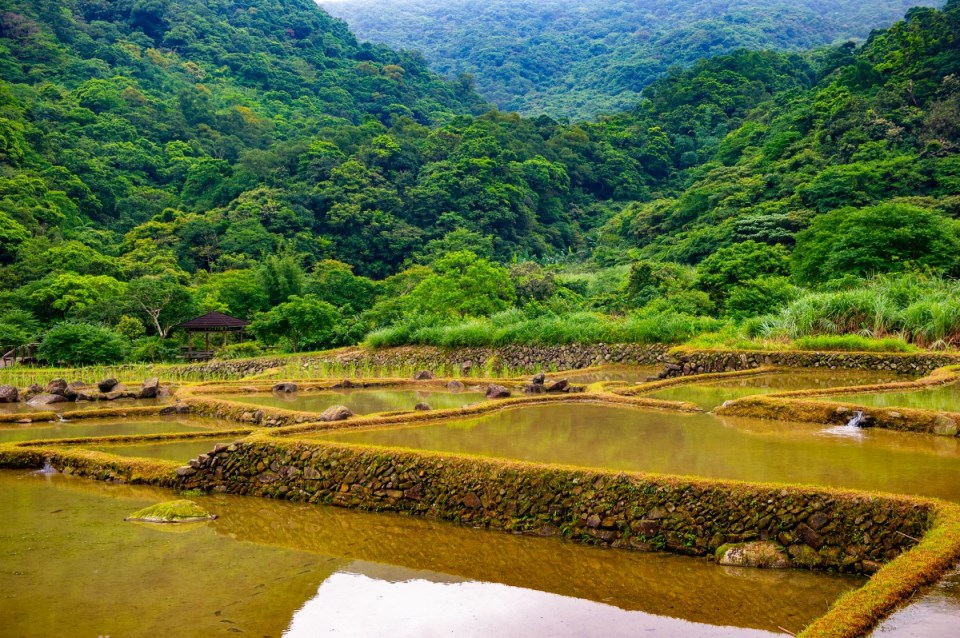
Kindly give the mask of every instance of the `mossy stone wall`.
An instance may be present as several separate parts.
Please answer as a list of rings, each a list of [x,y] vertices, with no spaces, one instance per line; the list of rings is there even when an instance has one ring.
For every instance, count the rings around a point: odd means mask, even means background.
[[[940,367],[960,364],[960,355],[925,353],[873,353],[766,351],[750,351],[674,350],[665,360],[666,368],[665,377],[747,370],[764,366],[775,366],[836,369],[854,369],[888,371],[918,376],[927,374]]]
[[[722,544],[755,540],[771,540],[784,546],[794,566],[867,573],[911,547],[930,525],[931,506],[919,501],[868,496],[851,492],[782,487],[587,470],[437,454],[343,446],[318,442],[264,440],[225,445],[177,470],[181,487],[337,505],[364,509],[398,511],[479,526],[544,535],[560,535],[595,544],[647,550],[658,549],[692,555],[711,555]]]

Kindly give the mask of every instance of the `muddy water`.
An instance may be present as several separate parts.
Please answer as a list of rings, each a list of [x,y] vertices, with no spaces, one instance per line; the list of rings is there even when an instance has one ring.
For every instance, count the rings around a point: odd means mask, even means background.
[[[42,439],[61,439],[68,438],[167,433],[181,433],[203,431],[215,428],[234,425],[206,419],[178,417],[152,417],[147,419],[103,420],[80,420],[73,422],[34,423],[26,425],[0,424],[0,443]]]
[[[729,637],[766,636],[782,627],[795,632],[826,609],[839,594],[863,583],[862,579],[806,572],[722,568],[702,559],[606,550],[558,541],[470,529],[421,519],[240,497],[221,496],[195,498],[220,518],[198,525],[167,527],[122,522],[123,517],[146,504],[171,498],[173,493],[58,476],[41,476],[5,471],[0,472],[0,507],[5,519],[0,535],[0,615],[3,635],[18,636],[315,636],[632,636],[643,635]]]
[[[586,372],[573,371],[562,373],[547,374],[548,380],[567,378],[570,383],[577,384],[589,384],[601,382],[622,382],[627,385],[646,381],[648,377],[654,376],[662,370],[662,366],[609,366]]]
[[[170,403],[171,399],[118,399],[113,401],[95,401],[65,402],[47,405],[33,406],[23,402],[13,403],[0,403],[0,414],[22,413],[27,414],[40,411],[49,411],[60,413],[74,411],[113,408],[147,407]]]
[[[828,397],[821,397],[820,400],[825,400],[856,404],[865,406],[914,408],[944,411],[960,412],[960,384],[953,384],[935,388],[919,390],[911,392],[896,392],[861,394],[856,394]]]
[[[692,402],[707,410],[711,410],[726,401],[752,395],[808,389],[827,388],[884,383],[907,379],[892,372],[844,370],[826,371],[811,370],[807,369],[755,376],[720,382],[696,383],[668,388],[645,395],[653,398]]]
[[[457,408],[484,401],[485,397],[483,392],[469,390],[458,393],[429,390],[391,389],[364,389],[362,390],[310,392],[235,395],[223,396],[224,399],[268,407],[311,412],[321,412],[331,406],[341,404],[347,406],[356,414],[367,414],[390,411],[411,411],[418,403],[425,402],[435,409]]]
[[[403,427],[320,433],[312,437],[341,442],[391,446],[612,469],[701,476],[732,479],[813,484],[935,496],[960,502],[960,440],[890,431],[828,428],[820,425],[678,413],[589,404],[568,403],[509,409],[475,418]]]
[[[202,454],[209,452],[218,444],[232,444],[236,439],[199,439],[193,440],[166,442],[154,442],[130,445],[108,445],[82,446],[82,449],[91,449],[125,457],[136,457],[185,462]]]
[[[919,638],[954,637],[960,635],[960,566],[929,591],[908,606],[895,613],[881,624],[871,635],[877,638]]]

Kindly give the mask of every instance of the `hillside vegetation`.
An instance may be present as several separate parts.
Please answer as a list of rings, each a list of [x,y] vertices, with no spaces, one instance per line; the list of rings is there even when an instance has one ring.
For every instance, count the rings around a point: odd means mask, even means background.
[[[0,16],[0,347],[42,339],[41,353],[53,363],[164,359],[175,356],[182,335],[169,338],[175,323],[212,309],[251,319],[259,343],[229,346],[222,356],[253,354],[263,347],[297,350],[352,344],[523,342],[644,341],[748,344],[820,336],[890,337],[927,348],[960,344],[960,221],[960,2],[952,0],[942,10],[915,8],[902,21],[864,42],[805,53],[738,51],[698,62],[654,82],[631,110],[578,125],[489,111],[465,82],[446,83],[415,55],[357,43],[343,25],[307,2],[150,2],[21,2]]]
[[[653,0],[584,0],[576,2],[542,0],[318,0],[325,9],[345,20],[361,39],[384,43],[396,48],[421,51],[435,70],[448,77],[474,80],[479,93],[502,109],[519,111],[524,114],[581,119],[634,107],[645,87],[673,66],[688,66],[698,60],[746,48],[754,50],[802,50],[867,36],[872,29],[888,27],[915,5],[939,6],[943,2],[911,0],[876,0],[868,3],[852,0],[688,0],[669,2]]]

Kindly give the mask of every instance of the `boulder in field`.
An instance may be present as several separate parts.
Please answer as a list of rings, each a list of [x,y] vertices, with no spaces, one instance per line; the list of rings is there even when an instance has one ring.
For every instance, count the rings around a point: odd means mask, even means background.
[[[414,379],[417,380],[431,380],[435,377],[432,372],[428,370],[421,370],[415,374]]]
[[[139,398],[144,399],[152,399],[158,396],[160,389],[159,378],[151,378],[144,381],[139,393]]]
[[[33,397],[28,401],[28,405],[35,406],[41,406],[54,404],[58,403],[67,402],[67,400],[63,395],[45,393],[41,393]]]
[[[319,418],[320,421],[327,422],[345,420],[353,416],[353,412],[345,406],[341,405],[335,405],[328,408],[322,412]]]
[[[569,383],[567,379],[561,379],[546,385],[546,392],[550,393],[554,393],[565,392],[569,386]]]
[[[455,379],[448,382],[447,387],[448,390],[455,393],[463,391],[465,388],[464,384],[460,381]]]
[[[67,388],[67,382],[61,378],[51,380],[46,386],[45,393],[64,396]]]
[[[276,384],[272,387],[273,392],[284,393],[292,393],[297,392],[298,388],[298,384],[291,382],[282,382]]]
[[[428,403],[424,402],[420,402],[415,405],[414,409],[418,411],[428,411],[432,410],[432,408]]]
[[[158,523],[185,523],[202,521],[215,519],[216,515],[212,514],[192,501],[181,499],[159,503],[137,511],[124,520],[128,521]]]
[[[507,398],[511,396],[511,394],[509,390],[503,386],[495,384],[490,384],[487,388],[485,396],[489,399],[496,399]]]
[[[116,378],[107,378],[97,383],[97,386],[100,391],[101,392],[105,393],[113,391],[115,387],[120,383]]]
[[[0,403],[16,403],[19,399],[19,391],[14,385],[0,385]]]
[[[63,393],[66,398],[71,401],[76,401],[80,392],[81,392],[87,389],[87,385],[80,381],[74,381],[67,385]]]
[[[538,394],[546,392],[545,386],[541,383],[529,383],[524,386],[524,392],[528,394]]]
[[[532,384],[541,385],[545,384],[545,373],[542,372],[535,374],[531,381]]]

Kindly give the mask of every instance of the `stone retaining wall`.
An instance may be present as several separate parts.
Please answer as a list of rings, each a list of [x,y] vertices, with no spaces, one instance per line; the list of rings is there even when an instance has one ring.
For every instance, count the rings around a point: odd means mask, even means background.
[[[439,454],[349,447],[317,442],[261,440],[222,446],[177,470],[182,490],[194,488],[375,510],[399,511],[478,526],[546,535],[560,535],[587,542],[628,549],[659,549],[691,555],[711,555],[724,544],[761,540],[781,545],[792,566],[868,573],[910,548],[931,524],[932,506],[926,501],[875,497],[851,492],[797,488],[586,470]]]
[[[649,345],[631,344],[603,344],[583,345],[573,344],[564,346],[510,346],[499,348],[471,348],[443,349],[432,347],[403,347],[374,350],[351,348],[301,356],[298,361],[306,368],[321,364],[351,366],[369,366],[389,368],[412,368],[435,369],[441,367],[454,367],[462,371],[485,368],[489,365],[527,371],[554,368],[558,370],[576,369],[608,364],[651,365],[665,361],[668,346],[656,344]],[[240,377],[261,373],[269,369],[288,365],[292,359],[276,357],[249,360],[217,361],[184,367],[190,373]]]
[[[668,377],[707,373],[739,371],[766,366],[843,369],[885,370],[918,376],[927,374],[940,367],[951,365],[960,365],[960,355],[952,354],[917,353],[873,353],[766,351],[747,352],[743,351],[676,350],[665,358],[666,369],[664,375]]]

